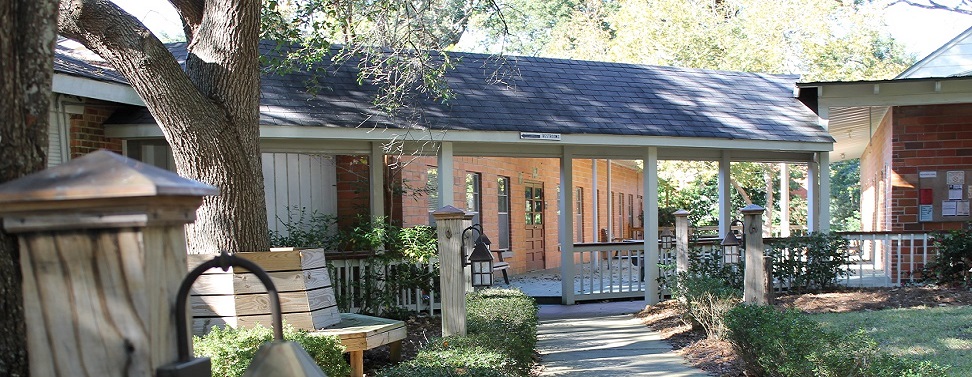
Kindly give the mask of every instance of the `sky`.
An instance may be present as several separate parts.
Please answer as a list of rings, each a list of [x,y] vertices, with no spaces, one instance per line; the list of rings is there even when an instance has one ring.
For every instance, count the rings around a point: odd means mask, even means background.
[[[901,4],[889,7],[886,20],[892,36],[906,46],[907,51],[913,53],[920,59],[926,56],[972,25],[972,16],[959,14],[952,12],[937,10],[926,10]],[[139,19],[155,32],[163,31],[170,35],[181,34],[181,26],[174,10],[166,0],[111,0]]]

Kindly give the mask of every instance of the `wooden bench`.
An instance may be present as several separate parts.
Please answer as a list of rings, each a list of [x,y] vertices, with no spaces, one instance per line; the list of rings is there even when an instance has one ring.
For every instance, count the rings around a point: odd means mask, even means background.
[[[390,345],[390,360],[399,362],[401,358],[401,344],[406,335],[406,329],[403,321],[374,317],[352,313],[340,313],[341,321],[337,324],[324,329],[310,332],[314,335],[329,335],[338,336],[349,354],[352,371],[351,377],[362,377],[364,369],[363,364],[363,352],[386,344]]]

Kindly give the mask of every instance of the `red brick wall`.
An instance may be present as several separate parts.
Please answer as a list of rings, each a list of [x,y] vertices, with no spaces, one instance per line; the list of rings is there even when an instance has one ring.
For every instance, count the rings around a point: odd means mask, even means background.
[[[891,178],[892,191],[891,196],[891,230],[935,230],[960,229],[964,222],[933,222],[921,223],[917,222],[917,211],[918,171],[928,170],[972,169],[972,104],[955,104],[953,105],[915,106],[894,107],[893,111],[892,160],[893,172]]]
[[[122,143],[121,139],[109,138],[105,136],[104,122],[109,118],[116,109],[116,107],[104,104],[92,104],[84,106],[84,114],[71,114],[69,118],[70,148],[70,154],[71,158],[76,158],[99,149],[106,149],[121,154],[122,152]]]
[[[338,227],[343,230],[355,225],[359,215],[368,216],[370,203],[369,165],[367,156],[356,156],[340,155],[335,158],[336,168],[336,181]]]
[[[510,263],[514,273],[526,272],[525,260],[517,252],[517,246],[523,243],[522,221],[525,207],[524,182],[541,182],[545,190],[545,235],[546,239],[545,258],[545,268],[557,268],[560,264],[558,233],[557,201],[560,176],[559,159],[476,157],[455,157],[453,187],[455,207],[465,209],[465,176],[467,172],[481,174],[482,183],[481,196],[482,207],[481,220],[487,234],[496,234],[498,220],[497,179],[501,176],[510,178],[511,218],[511,248],[515,253]],[[592,204],[591,159],[574,160],[574,187],[584,187],[584,241],[595,241],[595,233],[591,225],[593,220]],[[627,195],[631,194],[634,207],[640,205],[639,196],[643,196],[640,171],[615,164],[612,170],[612,189],[615,194],[623,193],[627,204]],[[404,227],[428,223],[428,199],[423,196],[416,196],[414,190],[403,193],[401,209]],[[390,173],[399,177],[413,189],[426,186],[428,168],[436,165],[435,157],[425,157],[410,161],[401,171]],[[601,192],[599,207],[599,227],[606,228],[609,199],[606,195],[607,185],[607,174],[606,161],[598,160],[598,179]],[[626,208],[624,215],[624,233],[620,233],[623,226],[615,221],[615,236],[630,236]],[[635,219],[640,213],[640,206],[634,210]],[[581,238],[575,235],[576,241]]]

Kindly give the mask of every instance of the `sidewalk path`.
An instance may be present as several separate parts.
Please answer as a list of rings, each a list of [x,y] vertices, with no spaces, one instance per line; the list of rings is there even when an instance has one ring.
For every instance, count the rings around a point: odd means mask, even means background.
[[[649,376],[694,377],[707,376],[704,371],[687,366],[681,357],[672,351],[670,345],[655,332],[651,331],[632,315],[645,307],[645,301],[597,303],[567,306],[555,305],[540,305],[540,325],[538,331],[538,349],[542,356],[541,364],[545,367],[541,376]]]

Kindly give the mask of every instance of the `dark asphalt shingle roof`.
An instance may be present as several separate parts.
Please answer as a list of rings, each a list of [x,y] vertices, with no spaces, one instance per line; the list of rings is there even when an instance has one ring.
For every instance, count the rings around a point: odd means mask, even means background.
[[[285,75],[265,74],[262,79],[261,123],[265,125],[287,125],[313,127],[402,127],[459,130],[544,132],[566,134],[596,134],[638,136],[662,136],[812,142],[833,142],[831,136],[818,124],[816,115],[792,95],[797,76],[790,76],[545,58],[511,56],[500,58],[489,55],[451,52],[448,56],[458,63],[446,76],[454,97],[445,103],[425,99],[411,108],[419,109],[420,121],[414,121],[415,112],[406,111],[396,117],[389,117],[376,110],[372,104],[377,90],[372,85],[358,85],[356,64],[330,65],[319,89],[312,93],[307,91],[310,73],[298,72]],[[65,70],[74,62],[59,55],[58,71],[102,80],[117,81],[117,73],[81,69]],[[153,123],[146,110],[114,117],[113,123]],[[185,44],[174,46],[185,57]]]

